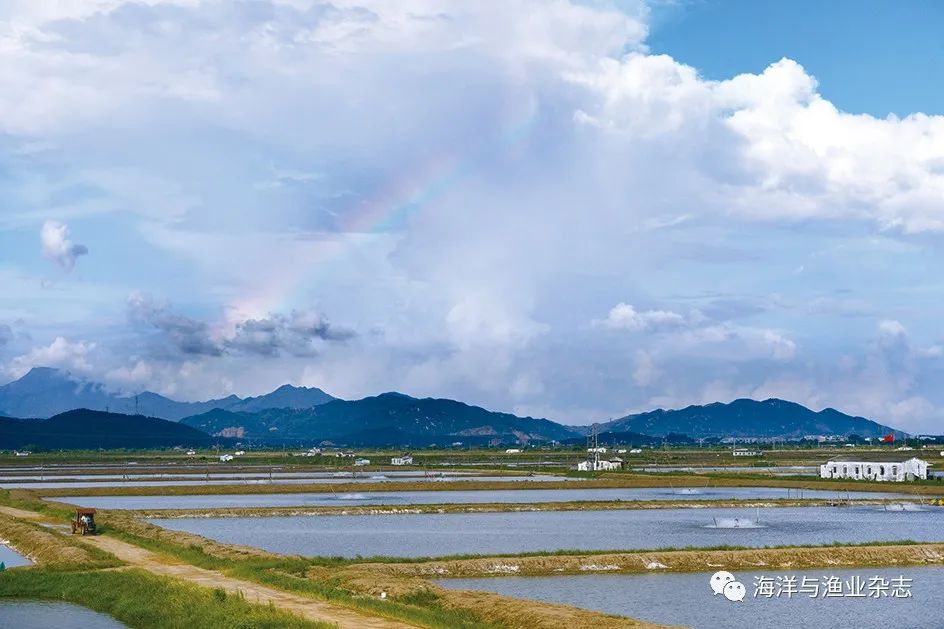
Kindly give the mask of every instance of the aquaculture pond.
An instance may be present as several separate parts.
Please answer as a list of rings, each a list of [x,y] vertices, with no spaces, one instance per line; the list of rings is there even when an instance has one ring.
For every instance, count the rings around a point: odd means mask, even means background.
[[[595,575],[540,577],[505,577],[441,580],[438,584],[453,589],[488,591],[519,598],[558,603],[670,625],[706,629],[772,629],[793,628],[823,629],[852,627],[856,629],[919,628],[933,629],[942,626],[941,593],[944,589],[944,567],[905,568],[822,569],[814,571],[796,571],[777,569],[734,573],[734,577],[745,585],[745,596],[742,602],[731,601],[710,589],[711,573],[624,575]],[[836,583],[835,578],[841,583],[840,596],[834,584],[828,597],[824,583]],[[795,589],[789,584],[791,577],[797,585]],[[805,579],[806,589],[798,592]]]
[[[0,626],[21,629],[79,628],[86,629],[119,629],[127,626],[109,616],[72,604],[57,602],[0,599]]]
[[[646,549],[732,545],[753,547],[904,540],[944,542],[944,508],[908,511],[889,511],[876,506],[860,507],[734,508],[705,508],[428,514],[341,515],[242,518],[168,518],[151,520],[156,524],[171,529],[194,533],[224,542],[253,546],[279,553],[318,556],[386,556],[409,557],[514,553],[534,551]]]
[[[909,495],[874,492],[844,492],[756,487],[744,488],[711,488],[539,489],[485,490],[452,490],[430,491],[318,493],[165,496],[84,496],[55,498],[61,501],[89,507],[115,509],[172,509],[255,508],[301,506],[324,506],[512,503],[595,501],[701,500],[798,498],[829,499],[855,498],[893,500],[913,499]]]

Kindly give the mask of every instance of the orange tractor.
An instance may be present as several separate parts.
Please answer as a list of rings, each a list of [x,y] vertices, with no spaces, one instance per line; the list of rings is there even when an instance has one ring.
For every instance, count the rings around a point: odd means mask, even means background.
[[[83,535],[92,535],[96,534],[96,527],[94,517],[96,510],[88,508],[80,508],[76,510],[76,515],[71,522],[73,534],[80,533]]]

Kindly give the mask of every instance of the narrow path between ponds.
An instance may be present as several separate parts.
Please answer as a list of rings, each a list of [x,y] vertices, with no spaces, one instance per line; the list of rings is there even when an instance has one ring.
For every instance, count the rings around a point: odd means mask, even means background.
[[[30,520],[39,520],[45,518],[42,514],[35,512],[4,506],[0,506],[0,512],[15,518]]]
[[[333,604],[308,598],[240,579],[232,578],[217,572],[178,562],[134,545],[105,536],[85,536],[82,541],[112,554],[133,566],[145,569],[155,574],[184,580],[209,588],[220,588],[231,594],[241,593],[248,602],[266,605],[270,603],[276,607],[299,615],[310,620],[335,623],[342,629],[406,629],[414,626],[402,622],[371,616]]]

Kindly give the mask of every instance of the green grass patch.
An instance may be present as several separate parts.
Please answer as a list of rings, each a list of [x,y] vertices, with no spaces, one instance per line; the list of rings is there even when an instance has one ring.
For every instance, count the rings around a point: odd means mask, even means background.
[[[103,532],[122,540],[152,551],[169,555],[192,565],[221,572],[228,576],[245,580],[335,603],[371,614],[402,620],[419,626],[445,629],[452,628],[471,629],[488,628],[494,626],[476,617],[471,611],[446,609],[437,605],[376,598],[355,595],[329,580],[315,580],[306,575],[312,567],[337,567],[360,562],[342,558],[310,558],[290,557],[250,558],[235,560],[213,556],[196,544],[184,545],[135,534],[113,526],[106,526]]]
[[[11,570],[0,574],[0,597],[67,601],[110,615],[129,626],[147,628],[192,629],[226,627],[237,629],[288,629],[303,628],[326,629],[334,625],[309,621],[269,606],[252,604],[239,597],[220,590],[212,590],[151,574],[142,570],[82,572],[56,572],[35,568],[20,570]]]

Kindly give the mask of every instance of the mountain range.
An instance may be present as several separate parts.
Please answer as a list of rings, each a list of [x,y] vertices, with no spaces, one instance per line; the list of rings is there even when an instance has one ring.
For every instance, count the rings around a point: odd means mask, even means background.
[[[862,437],[879,437],[893,433],[898,439],[906,434],[868,419],[850,416],[831,408],[816,412],[796,403],[777,399],[763,400],[739,399],[729,403],[715,403],[676,410],[656,410],[627,416],[599,425],[600,432],[631,432],[654,436],[664,436],[670,433],[682,434],[693,438],[718,437],[758,437],[795,438],[807,435],[843,435],[856,434]]]
[[[19,379],[0,387],[0,415],[11,417],[46,418],[71,410],[80,408],[128,414],[142,414],[163,419],[176,420],[213,409],[225,409],[235,411],[256,411],[271,408],[307,408],[336,399],[319,389],[284,385],[269,394],[245,399],[232,395],[225,398],[199,402],[179,402],[149,391],[143,392],[136,396],[124,396],[108,391],[103,384],[87,382],[62,371],[50,368],[36,367]]]
[[[386,393],[354,401],[335,400],[307,409],[270,409],[253,413],[216,409],[180,421],[210,434],[267,442],[304,441],[326,441],[345,445],[398,446],[420,446],[461,442],[465,445],[496,445],[502,443],[548,442],[572,437],[576,434],[569,428],[548,420],[496,412],[448,399],[416,398],[398,393]]]
[[[56,419],[71,410],[105,411],[111,422],[124,421],[130,424],[159,419],[179,421],[183,428],[199,430],[207,440],[239,439],[264,444],[321,443],[351,446],[377,446],[418,447],[435,444],[487,445],[548,442],[579,443],[587,432],[587,427],[565,426],[546,419],[514,416],[447,399],[417,398],[393,392],[351,401],[336,399],[320,389],[285,385],[266,395],[244,398],[234,396],[202,402],[179,402],[148,391],[133,397],[112,394],[102,384],[87,382],[55,369],[35,368],[18,380],[0,387],[0,416]],[[775,399],[761,401],[741,399],[730,402],[633,414],[601,424],[598,432],[637,443],[660,442],[663,438],[750,437],[788,438],[809,435],[858,435],[864,437],[878,437],[891,433],[900,438],[904,433],[865,418],[849,416],[831,408],[816,412],[796,403]],[[20,431],[27,424],[5,422]],[[142,424],[145,433],[154,427]]]

